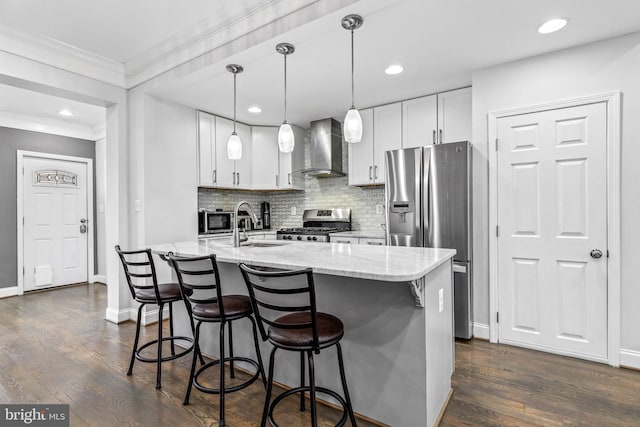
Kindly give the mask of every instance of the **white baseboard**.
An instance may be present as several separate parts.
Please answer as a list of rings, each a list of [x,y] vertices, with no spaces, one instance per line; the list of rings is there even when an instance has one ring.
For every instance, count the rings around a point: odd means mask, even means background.
[[[620,366],[632,368],[636,369],[640,369],[640,351],[634,350],[620,349]]]
[[[0,298],[4,298],[8,297],[17,296],[18,294],[18,289],[17,285],[12,287],[0,288]]]
[[[489,325],[474,322],[473,327],[473,332],[474,338],[484,339],[485,340],[489,340],[490,338],[490,329]]]
[[[142,314],[141,325],[146,326],[158,322],[158,318],[159,306],[154,306],[156,307],[150,310],[148,305]],[[166,305],[163,310],[163,320],[169,318],[169,311]],[[132,313],[132,319],[137,319],[137,309],[131,309]]]
[[[106,284],[107,282],[106,276],[104,275],[94,275],[90,277],[90,283],[100,282],[101,283]]]
[[[106,320],[116,324],[118,324],[131,319],[131,309],[124,309],[119,311],[107,308],[105,316]]]

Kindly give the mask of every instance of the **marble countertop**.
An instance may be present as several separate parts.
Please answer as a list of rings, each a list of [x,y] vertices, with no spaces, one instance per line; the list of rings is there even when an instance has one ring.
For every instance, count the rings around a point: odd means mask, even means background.
[[[151,245],[151,251],[160,254],[172,253],[187,256],[198,256],[215,254],[219,262],[237,263],[242,262],[259,266],[287,269],[312,268],[314,273],[395,282],[404,282],[420,279],[455,255],[455,250],[426,248],[385,246],[354,245],[337,243],[314,243],[256,240],[250,239],[242,247],[234,248],[230,239],[201,239],[197,240]]]
[[[350,230],[352,231],[347,231],[332,233],[330,233],[330,236],[341,237],[366,238],[385,239],[384,231],[376,232],[378,231],[366,231]]]

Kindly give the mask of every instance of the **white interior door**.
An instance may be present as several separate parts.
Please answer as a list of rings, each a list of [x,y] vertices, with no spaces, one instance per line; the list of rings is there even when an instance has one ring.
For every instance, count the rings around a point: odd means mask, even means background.
[[[88,281],[88,246],[87,165],[83,163],[32,157],[24,157],[23,208],[24,222],[23,243],[24,291]]]
[[[498,150],[497,158],[498,176],[498,277],[499,341],[594,360],[607,361],[607,128],[606,103],[586,105],[499,118],[497,122]]]

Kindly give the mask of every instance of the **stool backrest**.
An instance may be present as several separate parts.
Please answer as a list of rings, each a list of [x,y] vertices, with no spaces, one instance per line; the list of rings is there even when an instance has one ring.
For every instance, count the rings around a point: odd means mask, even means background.
[[[150,249],[145,249],[129,251],[125,251],[121,250],[120,246],[116,244],[115,249],[119,256],[122,263],[127,282],[133,298],[136,299],[138,290],[147,289],[154,289],[158,302],[160,300],[155,267]]]
[[[220,277],[215,255],[192,257],[180,257],[170,253],[169,259],[176,273],[185,304],[191,305],[196,304],[205,304],[216,303],[222,300],[222,293],[220,285]],[[224,307],[222,303],[218,304],[220,316],[224,318]]]
[[[265,325],[283,329],[310,329],[312,334],[312,345],[315,350],[319,348],[318,339],[315,292],[313,274],[310,268],[298,270],[280,270],[251,266],[241,263],[239,266],[248,289],[255,316],[257,320],[262,339],[266,341],[268,337],[268,332]],[[302,323],[287,323],[279,322],[278,319],[288,313],[310,313],[310,321]]]

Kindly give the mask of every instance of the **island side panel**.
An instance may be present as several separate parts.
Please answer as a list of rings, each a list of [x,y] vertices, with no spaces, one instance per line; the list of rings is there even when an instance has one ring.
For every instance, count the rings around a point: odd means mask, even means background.
[[[435,302],[434,320],[440,322],[445,315],[451,316],[451,311],[438,313],[438,295],[430,292],[438,286],[444,289],[446,301],[451,299],[451,262],[446,262],[427,276],[427,308],[418,307],[407,282],[386,282],[319,274],[315,275],[318,310],[337,315],[345,324],[345,335],[342,341],[347,379],[355,412],[396,427],[433,425],[430,421],[438,416],[443,399],[450,387],[452,332],[448,337],[448,363],[436,358],[429,366],[428,353],[440,344],[428,345],[429,311]],[[342,393],[335,348],[329,348],[316,355],[316,384]],[[299,385],[299,354],[279,350],[276,360],[275,380],[292,387]],[[248,294],[236,263],[219,263],[224,294]],[[234,321],[234,354],[255,357],[249,321]],[[204,353],[218,357],[218,326],[204,325],[201,329],[201,345]],[[179,305],[176,309],[176,333],[190,335],[185,309]],[[431,384],[427,368],[448,374],[446,381],[434,374],[436,382]],[[261,350],[266,370],[271,349],[270,344],[262,343]],[[434,326],[432,335],[445,341],[446,327]],[[330,400],[325,395],[318,395],[321,399]],[[451,317],[447,320],[451,332]],[[426,413],[432,409],[435,413]]]

